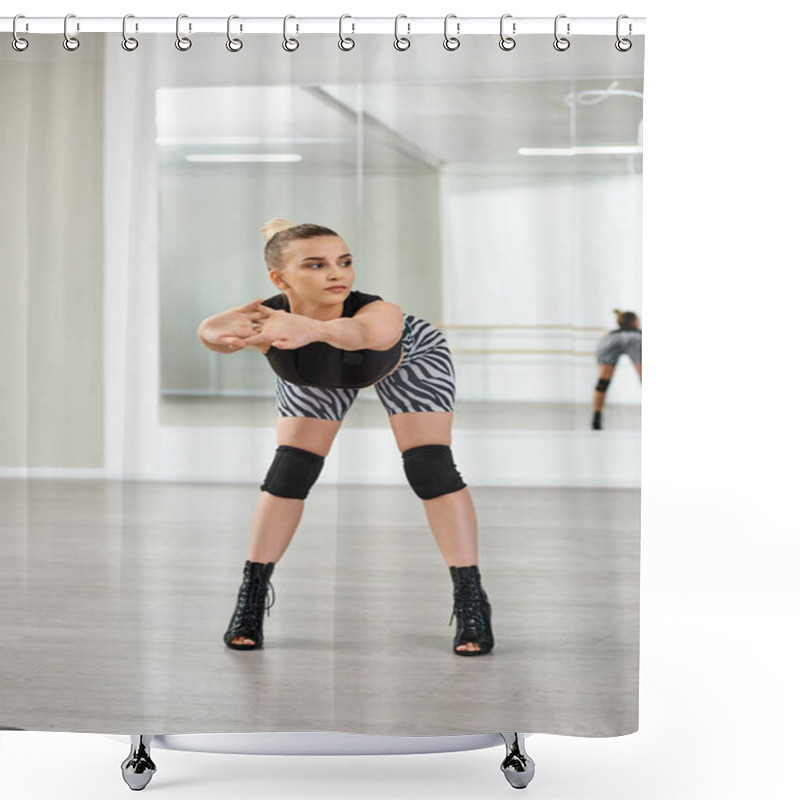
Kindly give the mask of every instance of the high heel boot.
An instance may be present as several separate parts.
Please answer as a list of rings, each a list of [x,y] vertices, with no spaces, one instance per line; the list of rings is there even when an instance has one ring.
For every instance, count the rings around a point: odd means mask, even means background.
[[[272,561],[266,564],[246,561],[236,607],[224,637],[225,644],[232,649],[256,649],[263,645],[263,620],[265,609],[269,616],[269,610],[274,604],[275,595],[270,579],[275,565]],[[238,637],[250,639],[256,644],[233,644],[232,640]]]
[[[457,629],[453,644],[453,651],[459,656],[476,656],[489,653],[493,647],[494,640],[491,628],[491,606],[481,584],[479,569],[477,565],[463,567],[450,566],[450,570],[454,588],[454,605],[449,625],[452,624],[453,618],[457,618]],[[457,650],[458,646],[470,642],[477,643],[481,649],[477,651]]]

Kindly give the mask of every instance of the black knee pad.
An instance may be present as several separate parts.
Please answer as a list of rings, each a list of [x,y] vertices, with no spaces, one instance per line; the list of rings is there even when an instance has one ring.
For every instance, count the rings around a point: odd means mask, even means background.
[[[597,384],[595,388],[598,391],[602,392],[606,392],[608,387],[610,384],[610,379],[599,379]]]
[[[422,499],[426,500],[457,491],[466,487],[454,463],[450,446],[444,445],[424,445],[402,452],[404,470],[409,483],[416,494]]]
[[[276,451],[275,457],[262,485],[261,490],[280,497],[299,499],[305,499],[320,474],[325,458],[305,450],[289,446],[279,446]]]

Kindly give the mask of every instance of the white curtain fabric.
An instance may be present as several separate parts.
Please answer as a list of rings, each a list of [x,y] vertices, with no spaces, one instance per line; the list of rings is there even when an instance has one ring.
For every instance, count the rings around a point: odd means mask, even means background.
[[[398,53],[387,36],[360,36],[352,53],[338,50],[335,37],[306,37],[297,53],[284,53],[279,37],[263,36],[232,54],[214,37],[198,38],[186,53],[166,34],[148,36],[134,53],[122,51],[117,35],[86,35],[75,53],[64,52],[57,37],[41,38],[24,54],[2,45],[2,281],[3,350],[2,459],[7,572],[3,592],[9,681],[28,674],[20,692],[3,691],[5,724],[18,728],[162,733],[326,730],[419,735],[518,730],[600,736],[628,734],[637,727],[640,381],[629,360],[621,358],[606,398],[603,431],[591,430],[598,342],[616,325],[613,309],[641,311],[641,234],[643,37],[625,54],[614,49],[614,36],[577,37],[568,52],[555,52],[551,37],[528,36],[510,53],[499,49],[496,36],[467,36],[457,52],[447,52],[437,37],[415,39],[410,52]],[[457,659],[449,650],[449,577],[430,535],[422,505],[408,487],[390,425],[373,389],[363,390],[339,433],[285,560],[276,570],[277,603],[268,620],[266,650],[234,656],[221,643],[246,550],[250,515],[275,447],[274,375],[258,353],[212,354],[197,341],[197,325],[209,315],[277,292],[267,278],[259,229],[271,216],[324,225],[338,231],[356,255],[356,288],[391,301],[442,329],[453,352],[458,383],[452,452],[478,508],[482,575],[494,609],[496,651],[482,659]],[[40,583],[65,599],[69,635],[44,636],[35,654],[13,632],[51,632],[38,600]],[[302,155],[298,163],[190,160],[278,153]],[[407,622],[419,605],[438,620],[439,639]],[[92,669],[103,669],[108,704],[90,702]],[[100,655],[92,667],[81,649],[98,629]],[[49,698],[34,714],[26,692]],[[55,664],[75,666],[67,680]]]

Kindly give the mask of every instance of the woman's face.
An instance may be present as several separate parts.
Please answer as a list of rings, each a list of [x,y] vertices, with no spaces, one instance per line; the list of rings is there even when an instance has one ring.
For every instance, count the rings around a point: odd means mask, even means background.
[[[308,239],[296,239],[289,243],[283,250],[283,270],[270,270],[270,279],[280,290],[290,292],[295,299],[333,305],[342,302],[349,294],[355,278],[352,263],[352,257],[345,242],[337,236],[321,236]]]

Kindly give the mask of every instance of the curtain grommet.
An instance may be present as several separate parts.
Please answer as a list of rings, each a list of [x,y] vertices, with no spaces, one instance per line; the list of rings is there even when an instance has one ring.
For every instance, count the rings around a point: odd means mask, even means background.
[[[617,18],[616,25],[616,37],[615,48],[620,52],[628,52],[632,47],[632,43],[630,39],[621,37],[620,32],[620,24],[622,19],[629,19],[628,15],[621,15]],[[632,25],[628,22],[628,35],[632,35]]]
[[[68,32],[68,22],[70,18],[76,18],[76,14],[66,14],[64,21],[64,39],[62,46],[68,51],[73,52],[79,48],[80,42],[77,37],[70,36]],[[80,29],[79,24],[75,24],[78,32]]]
[[[296,51],[300,45],[298,39],[289,37],[287,33],[288,21],[291,19],[296,19],[296,17],[292,15],[288,15],[284,18],[283,27],[283,39],[282,46],[285,51],[290,52]],[[299,33],[299,24],[296,29]]]
[[[243,48],[243,44],[242,40],[231,36],[231,21],[240,18],[236,15],[230,15],[227,21],[227,36],[226,47],[229,52],[238,52]]]
[[[570,40],[564,36],[560,36],[558,30],[558,24],[560,19],[565,19],[568,17],[562,13],[556,16],[554,24],[554,35],[555,39],[553,45],[558,52],[563,52],[570,48]],[[567,37],[570,33],[570,23],[567,21],[566,30]]]
[[[128,36],[127,31],[127,20],[135,18],[131,13],[124,16],[122,26],[122,38],[121,47],[128,52],[132,52],[138,48],[139,44],[138,40],[136,38]],[[138,30],[138,25],[136,25],[136,29]]]
[[[511,36],[505,34],[504,29],[505,20],[512,18],[512,14],[505,14],[501,17],[500,24],[500,38],[499,47],[506,52],[513,50],[516,45],[516,40]],[[512,22],[512,34],[516,34],[516,23]]]
[[[180,30],[180,23],[181,19],[188,18],[188,14],[180,14],[176,19],[176,38],[175,45],[178,50],[184,52],[190,49],[192,45],[192,40],[188,37],[182,36]],[[191,22],[189,25],[189,30],[191,33]]]
[[[345,19],[352,19],[352,16],[348,14],[343,14],[339,20],[339,38],[338,45],[339,49],[345,52],[348,52],[354,49],[355,45],[354,39],[350,37],[345,37],[343,33],[343,24]],[[351,34],[355,32],[355,24],[351,22],[352,28]]]
[[[17,20],[21,19],[25,19],[25,16],[20,14],[13,17],[12,30],[13,37],[12,40],[12,46],[15,51],[19,52],[23,52],[28,48],[29,44],[28,40],[19,36],[17,29]]]
[[[452,52],[458,49],[461,43],[457,36],[450,36],[448,33],[448,24],[450,19],[457,19],[456,14],[449,14],[445,17],[444,24],[444,38],[443,45],[445,49]],[[456,34],[460,34],[460,22],[456,22]]]
[[[407,15],[398,15],[395,19],[395,36],[394,45],[395,49],[402,52],[408,50],[411,45],[410,39],[405,37],[400,37],[399,32],[399,19],[407,19]],[[410,23],[406,23],[408,28],[407,35],[410,35]]]

